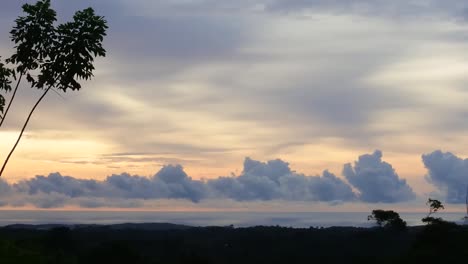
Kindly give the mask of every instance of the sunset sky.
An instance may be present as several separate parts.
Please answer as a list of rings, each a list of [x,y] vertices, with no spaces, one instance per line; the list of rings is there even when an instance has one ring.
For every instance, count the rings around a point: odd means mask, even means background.
[[[281,210],[286,202],[291,210],[358,210],[376,203],[412,209],[422,207],[428,196],[437,197],[452,205],[453,210],[463,210],[468,173],[468,98],[468,2],[453,0],[386,1],[382,0],[236,0],[98,0],[64,1],[54,0],[53,6],[62,22],[71,19],[73,12],[91,6],[108,20],[109,30],[104,43],[108,55],[96,61],[95,79],[85,83],[79,92],[51,93],[36,112],[26,135],[11,160],[0,185],[0,199],[6,207],[34,206],[44,208],[75,206],[90,208],[113,207],[165,209],[238,209]],[[29,109],[40,94],[24,85],[0,134],[0,151],[2,161],[13,144]],[[3,60],[12,54],[9,32],[16,17],[22,14],[21,5],[29,1],[5,0],[0,4],[0,54]]]

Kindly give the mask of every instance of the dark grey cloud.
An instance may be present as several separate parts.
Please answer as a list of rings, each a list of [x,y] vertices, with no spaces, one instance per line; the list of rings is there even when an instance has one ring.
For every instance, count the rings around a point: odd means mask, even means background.
[[[4,197],[8,195],[9,195],[12,190],[11,191],[11,186],[6,181],[2,179],[0,179],[0,197]]]
[[[371,154],[361,155],[354,165],[345,164],[343,173],[350,184],[326,170],[321,175],[313,176],[307,176],[292,170],[287,162],[279,159],[263,162],[248,158],[244,159],[243,170],[239,175],[206,180],[195,180],[188,176],[181,165],[165,165],[152,177],[133,175],[126,173],[110,175],[102,181],[89,179],[80,179],[68,176],[63,176],[59,173],[52,173],[47,176],[39,176],[13,184],[0,180],[0,201],[2,205],[22,206],[26,204],[31,204],[43,208],[61,207],[67,205],[76,205],[87,208],[110,207],[142,207],[148,202],[164,199],[189,201],[196,203],[204,200],[225,199],[244,202],[269,201],[325,202],[331,204],[347,202],[393,203],[407,201],[416,197],[406,181],[399,178],[390,164],[382,161],[382,154],[379,150]],[[358,190],[358,195],[353,190],[351,185]]]
[[[111,53],[117,52],[125,55],[125,58],[138,61],[145,58],[153,60],[179,59],[188,62],[198,59],[209,60],[219,57],[232,56],[234,55],[243,37],[242,23],[228,20],[217,17],[204,16],[200,17],[196,16],[185,16],[177,17],[169,16],[155,17],[147,18],[137,16],[110,20],[110,31],[108,40]]]
[[[251,38],[252,33],[249,26],[249,19],[242,15],[234,16],[218,16],[209,9],[200,8],[201,3],[176,5],[172,5],[171,1],[148,2],[140,5],[124,1],[116,4],[115,1],[102,1],[102,5],[111,6],[109,10],[103,8],[99,11],[107,18],[109,25],[108,35],[104,42],[111,63],[107,64],[112,71],[107,75],[101,75],[110,81],[127,87],[140,83],[168,81],[177,78],[188,70],[204,64],[225,61],[237,61],[246,58],[239,49]],[[135,89],[132,94],[137,95],[147,95],[163,97],[169,97],[173,92],[169,89],[153,89],[149,90]],[[204,10],[199,13],[195,9]],[[184,13],[183,9],[190,10]]]
[[[40,193],[44,193],[48,194],[57,193],[66,195],[70,197],[76,197],[88,195],[95,195],[100,191],[101,187],[98,182],[94,180],[78,179],[68,176],[63,176],[59,173],[52,173],[47,176],[37,176],[29,180],[25,180],[18,183],[14,185],[15,189],[19,190],[21,192],[26,192],[32,195]]]
[[[201,16],[187,12],[181,15],[176,15],[177,9],[167,7],[172,6],[171,1],[162,1],[156,4],[150,2],[146,3],[159,12],[151,12],[151,15],[141,13],[146,10],[144,4],[133,12],[127,8],[133,2],[103,0],[97,1],[86,0],[72,3],[53,2],[53,7],[58,12],[59,22],[70,19],[75,11],[91,6],[95,9],[98,14],[105,16],[109,26],[108,34],[104,41],[104,45],[107,51],[107,58],[97,61],[113,61],[107,65],[102,65],[102,67],[112,68],[112,73],[99,75],[103,77],[108,77],[107,83],[112,82],[134,86],[136,82],[142,82],[150,80],[162,80],[185,71],[188,68],[211,61],[232,60],[242,57],[238,50],[249,36],[248,22],[243,19],[215,15],[206,10]],[[7,1],[0,11],[0,23],[6,27],[1,31],[0,46],[12,46],[7,36],[15,17],[22,14],[21,5],[26,2],[34,3],[34,1]],[[153,91],[153,95],[162,95],[164,88],[159,91]]]
[[[416,197],[411,187],[407,184],[406,180],[401,179],[390,164],[382,160],[382,152],[378,150],[371,154],[361,155],[358,160],[353,165],[349,163],[344,165],[343,174],[352,186],[353,185],[360,193],[359,198],[365,202],[376,202],[393,203],[406,201],[414,199]]]
[[[70,197],[60,193],[53,192],[51,193],[39,193],[35,195],[27,197],[24,202],[30,203],[31,204],[39,208],[58,208],[63,207],[68,204],[71,199]]]
[[[69,4],[59,2],[54,4],[56,7],[69,9],[69,6],[75,8],[89,6],[104,7],[110,9],[126,10],[138,14],[138,13],[146,15],[153,14],[157,16],[171,14],[180,16],[183,15],[193,14],[197,15],[209,13],[219,15],[229,15],[243,13],[257,14],[264,13],[268,14],[280,12],[294,12],[308,10],[308,11],[327,12],[345,14],[356,14],[376,16],[409,17],[429,16],[436,17],[445,17],[449,16],[457,18],[466,16],[468,4],[463,1],[455,0],[447,0],[443,1],[435,0],[422,0],[418,1],[396,0],[392,1],[378,0],[261,0],[254,1],[242,0],[235,1],[223,0],[174,1],[169,0],[159,1],[140,0],[136,1],[111,1],[107,0],[93,1],[87,0]],[[24,2],[33,2],[31,1],[21,1]]]
[[[280,160],[273,160],[265,163],[247,158],[244,163],[244,172],[238,177],[221,177],[217,179],[206,181],[192,180],[184,171],[181,165],[167,165],[151,178],[126,174],[112,175],[101,181],[74,178],[69,176],[63,176],[58,173],[53,173],[47,176],[37,176],[33,179],[22,181],[11,186],[6,185],[5,189],[13,188],[17,192],[34,196],[38,195],[42,198],[33,204],[42,206],[52,206],[55,202],[60,205],[58,197],[64,197],[68,199],[79,198],[80,204],[90,207],[97,207],[106,202],[94,202],[90,200],[85,200],[81,198],[138,199],[185,199],[194,202],[198,202],[202,199],[215,198],[229,198],[240,201],[271,200],[277,199],[302,201],[307,200],[332,202],[353,200],[355,196],[350,187],[334,175],[326,171],[320,176],[309,177],[293,172],[289,167],[288,163]],[[46,194],[52,196],[48,198],[42,197]]]
[[[266,4],[267,10],[273,12],[299,12],[304,11],[327,12],[341,14],[355,14],[373,16],[388,16],[396,18],[413,18],[417,17],[454,19],[456,20],[465,19],[468,8],[468,3],[463,1],[453,0],[440,1],[436,0],[409,1],[405,0],[386,1],[384,0],[290,0],[286,1],[282,0],[273,0]]]
[[[144,152],[128,152],[124,153],[113,153],[101,155],[95,159],[91,160],[84,158],[67,158],[65,157],[59,160],[54,161],[65,164],[77,164],[81,165],[90,164],[99,165],[116,166],[125,163],[126,166],[139,163],[144,164],[150,163],[155,164],[162,166],[166,164],[189,164],[194,163],[199,161],[195,159],[185,159],[170,157],[165,157],[160,155],[156,153]]]
[[[383,91],[355,83],[351,79],[345,80],[341,77],[338,77],[326,84],[311,80],[303,80],[304,83],[290,89],[281,91],[268,95],[271,104],[284,110],[288,109],[288,114],[294,113],[295,118],[302,121],[317,121],[329,128],[326,134],[335,133],[342,136],[353,131],[348,131],[338,128],[350,127],[363,128],[359,130],[362,133],[370,133],[366,129],[366,124],[370,123],[375,114],[384,109],[398,109],[410,105],[412,100],[402,94],[393,93],[388,91]],[[361,76],[366,74],[358,73]]]
[[[422,160],[428,172],[426,179],[440,191],[445,197],[447,203],[465,203],[466,195],[468,184],[468,159],[462,159],[449,152],[443,152],[438,150],[428,154],[422,155]]]
[[[22,12],[21,6],[23,1],[4,1],[1,3],[0,14],[0,46],[4,45],[5,43],[9,45],[9,32],[14,24],[14,21],[18,15]],[[6,56],[3,53],[2,56]]]
[[[356,198],[350,187],[343,181],[327,171],[324,172],[322,176],[306,176],[295,172],[290,169],[289,164],[279,159],[266,162],[262,162],[246,158],[244,162],[244,168],[241,175],[232,177],[221,177],[217,179],[211,180],[207,183],[213,190],[217,196],[225,197],[240,201],[263,200],[270,200],[279,199],[301,201],[324,201],[328,202],[337,201],[350,201]]]
[[[45,194],[55,194],[64,195],[71,198],[85,197],[119,198],[136,199],[186,199],[197,202],[206,196],[206,191],[203,182],[194,180],[187,176],[180,165],[166,165],[157,174],[150,178],[139,176],[133,176],[126,173],[108,176],[104,181],[100,181],[84,179],[78,179],[68,176],[63,176],[59,173],[53,173],[46,176],[38,176],[29,180],[25,180],[13,185],[15,190],[33,195],[44,193]]]

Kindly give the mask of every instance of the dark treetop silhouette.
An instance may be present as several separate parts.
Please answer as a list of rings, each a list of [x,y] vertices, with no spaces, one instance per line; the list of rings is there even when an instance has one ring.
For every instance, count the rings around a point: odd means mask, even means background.
[[[439,200],[435,199],[428,198],[428,200],[425,204],[429,206],[429,212],[427,216],[422,219],[422,223],[423,222],[430,225],[451,225],[451,223],[446,221],[439,217],[433,217],[432,215],[436,213],[440,210],[441,210],[445,209],[444,205]]]
[[[396,229],[402,230],[406,229],[406,222],[401,219],[399,214],[396,212],[392,210],[385,210],[377,209],[372,211],[372,214],[368,216],[368,221],[373,220],[375,220],[377,224],[381,227]]]
[[[27,4],[23,5],[23,10],[26,15],[18,17],[15,21],[16,24],[10,32],[10,38],[15,44],[15,53],[5,61],[11,65],[13,69],[8,68],[0,61],[0,92],[8,92],[12,90],[11,83],[11,77],[16,81],[16,85],[6,109],[4,109],[6,102],[4,96],[0,94],[0,127],[2,126],[10,108],[22,79],[25,77],[31,88],[39,89],[44,91],[31,110],[13,147],[7,157],[0,171],[0,178],[10,158],[17,146],[36,108],[51,89],[64,91],[70,90],[79,90],[81,86],[78,80],[88,80],[92,78],[94,68],[93,63],[95,57],[105,56],[106,52],[102,45],[102,41],[106,35],[107,23],[104,17],[95,15],[94,10],[89,8],[76,12],[72,21],[55,26],[56,18],[56,13],[51,7],[50,0],[42,0],[33,5]]]

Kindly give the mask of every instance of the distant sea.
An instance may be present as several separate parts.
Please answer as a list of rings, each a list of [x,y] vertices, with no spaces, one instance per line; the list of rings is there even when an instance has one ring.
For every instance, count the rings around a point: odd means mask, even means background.
[[[359,212],[299,212],[295,213],[287,212],[280,212],[276,213],[268,212],[146,212],[86,211],[24,211],[0,211],[0,226],[4,226],[14,224],[102,224],[135,223],[168,223],[181,224],[193,226],[222,226],[233,225],[236,227],[265,226],[304,227],[325,227],[338,226],[371,227],[375,224],[366,220],[369,213]],[[400,213],[401,217],[411,226],[422,225],[421,219],[426,215],[423,213]],[[438,215],[446,220],[462,223],[463,213],[444,213]]]

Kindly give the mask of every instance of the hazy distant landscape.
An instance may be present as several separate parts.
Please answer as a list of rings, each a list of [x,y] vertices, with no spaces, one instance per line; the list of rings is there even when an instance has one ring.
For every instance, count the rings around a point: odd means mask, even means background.
[[[102,225],[128,223],[169,223],[193,226],[227,226],[232,225],[236,227],[271,226],[291,227],[296,228],[323,227],[376,227],[375,222],[366,220],[370,212],[249,212],[165,212],[93,211],[43,211],[32,210],[28,211],[0,211],[0,226],[15,224],[96,224]],[[427,213],[400,213],[402,219],[406,221],[409,226],[416,226],[423,225],[421,219],[427,215]],[[463,213],[440,213],[440,217],[446,220],[459,223],[463,223]]]

